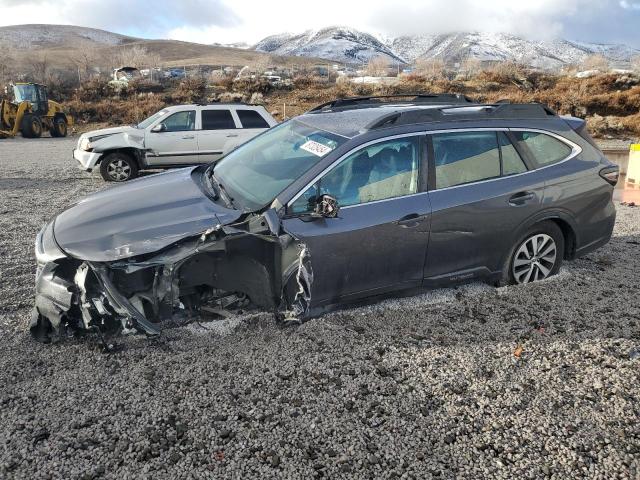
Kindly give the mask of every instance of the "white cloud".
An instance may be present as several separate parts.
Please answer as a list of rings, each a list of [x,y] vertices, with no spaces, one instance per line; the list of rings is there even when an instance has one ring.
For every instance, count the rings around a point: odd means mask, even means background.
[[[231,8],[224,4],[221,0],[57,0],[0,0],[0,25],[6,25],[27,23],[70,24],[111,30],[118,33],[147,32],[164,36],[176,24],[190,25],[198,27],[208,25],[223,25],[229,28],[239,23],[239,19]]]
[[[458,31],[484,31],[512,33],[537,38],[548,38],[562,35],[564,28],[563,20],[572,16],[586,16],[598,11],[606,4],[615,4],[615,0],[538,0],[534,2],[527,2],[508,0],[395,0],[391,3],[387,0],[324,0],[312,3],[288,0],[272,1],[236,0],[229,4],[242,20],[241,24],[233,28],[182,26],[169,31],[171,38],[209,43],[245,41],[251,43],[271,34],[285,32],[298,33],[308,29],[314,29],[335,25],[345,25],[390,36],[405,34],[425,34]]]
[[[37,23],[61,23],[97,27],[128,34],[169,38],[206,43],[255,42],[268,35],[284,32],[299,32],[335,25],[343,25],[387,35],[442,33],[456,31],[483,31],[512,33],[535,38],[562,36],[567,30],[567,25],[584,26],[579,32],[594,37],[609,27],[607,21],[616,15],[634,11],[626,16],[634,16],[640,8],[639,0],[547,0],[525,1],[503,0],[352,0],[317,0],[313,2],[297,0],[0,0],[0,24]]]
[[[640,10],[640,2],[629,2],[625,0],[620,0],[619,4],[623,9],[630,10]]]

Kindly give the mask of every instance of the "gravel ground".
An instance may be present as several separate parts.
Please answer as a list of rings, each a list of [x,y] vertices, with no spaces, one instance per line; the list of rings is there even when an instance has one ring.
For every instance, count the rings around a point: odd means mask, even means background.
[[[33,238],[44,221],[83,195],[106,186],[99,177],[78,171],[70,155],[74,140],[64,139],[0,140],[0,478],[120,479],[235,478],[565,478],[640,479],[640,348],[640,303],[638,296],[640,209],[618,205],[618,221],[612,243],[586,258],[567,264],[556,278],[535,285],[497,289],[479,283],[329,314],[296,327],[280,328],[266,314],[167,330],[155,341],[139,336],[122,337],[116,353],[103,354],[92,337],[46,346],[34,343],[26,330],[32,304],[34,267]]]

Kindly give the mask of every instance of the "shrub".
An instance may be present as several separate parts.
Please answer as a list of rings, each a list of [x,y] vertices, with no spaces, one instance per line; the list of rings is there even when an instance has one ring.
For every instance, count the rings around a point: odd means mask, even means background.
[[[172,96],[173,100],[179,103],[195,103],[199,102],[202,103],[206,102],[206,82],[204,79],[197,77],[191,77],[181,80]]]

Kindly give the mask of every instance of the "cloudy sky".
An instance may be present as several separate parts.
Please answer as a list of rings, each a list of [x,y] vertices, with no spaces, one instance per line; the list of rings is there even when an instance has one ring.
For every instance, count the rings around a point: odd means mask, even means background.
[[[28,23],[55,23],[88,26],[146,38],[170,38],[205,43],[255,42],[268,35],[283,32],[298,32],[334,25],[344,25],[388,36],[407,34],[445,33],[455,31],[483,31],[512,33],[539,39],[558,37],[594,42],[621,42],[640,48],[640,0],[392,0],[322,0],[311,2],[297,0],[0,0],[0,25]]]

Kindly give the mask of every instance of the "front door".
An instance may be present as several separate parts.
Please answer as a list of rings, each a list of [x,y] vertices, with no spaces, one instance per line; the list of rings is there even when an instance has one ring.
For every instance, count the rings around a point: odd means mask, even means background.
[[[510,247],[517,227],[539,210],[544,193],[544,177],[537,171],[529,171],[505,131],[440,132],[432,135],[432,170],[436,171],[430,177],[430,199],[432,207],[431,235],[425,272],[426,285],[456,282],[485,276],[499,270]]]
[[[151,166],[165,166],[185,164],[186,165],[198,163],[198,150],[195,127],[196,110],[186,110],[171,114],[161,122],[163,126],[161,131],[154,132],[149,129],[145,132],[145,144],[147,163]]]
[[[418,137],[405,137],[375,143],[348,156],[288,206],[288,216],[282,221],[285,230],[300,238],[309,248],[314,277],[311,294],[313,304],[336,302],[340,298],[371,294],[399,288],[416,286],[421,283],[429,235],[430,209],[428,193],[423,191],[421,142]],[[312,208],[314,198],[320,194],[330,194],[336,198],[341,208],[337,218],[323,218],[310,220],[307,214]]]

